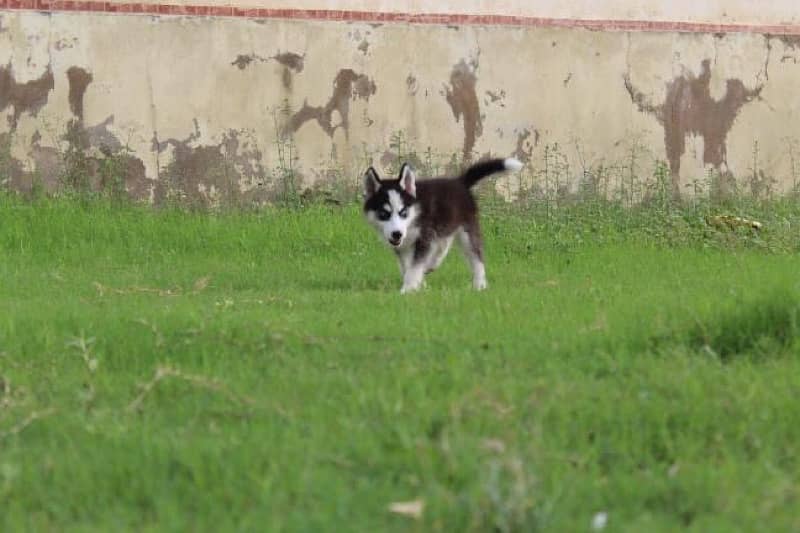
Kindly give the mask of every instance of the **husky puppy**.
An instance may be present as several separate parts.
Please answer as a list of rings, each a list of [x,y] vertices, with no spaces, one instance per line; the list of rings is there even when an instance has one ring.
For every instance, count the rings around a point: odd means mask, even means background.
[[[519,170],[523,164],[515,158],[486,160],[471,166],[459,177],[430,179],[417,182],[413,169],[407,164],[403,164],[397,180],[381,180],[374,168],[370,167],[364,175],[364,215],[397,256],[403,281],[401,293],[416,291],[423,285],[424,275],[437,269],[448,253],[453,240],[457,239],[471,267],[474,288],[481,291],[487,287],[483,256],[483,248],[476,201],[469,189],[483,178],[498,172]]]

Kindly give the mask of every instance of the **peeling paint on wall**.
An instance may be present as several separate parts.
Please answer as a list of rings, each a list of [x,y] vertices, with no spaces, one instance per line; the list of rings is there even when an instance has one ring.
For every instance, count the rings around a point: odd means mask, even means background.
[[[476,89],[477,78],[476,73],[478,66],[477,61],[472,61],[468,64],[464,59],[454,66],[450,78],[450,87],[445,87],[447,101],[457,122],[462,122],[464,133],[463,152],[462,157],[465,162],[471,160],[476,139],[482,135],[483,131],[482,119]]]
[[[800,49],[800,35],[769,35],[768,38],[771,39],[777,39],[783,43],[786,48],[796,49]]]
[[[283,84],[286,89],[291,89],[292,85],[292,72],[299,73],[303,71],[304,67],[304,56],[293,52],[283,52],[267,58],[254,54],[239,54],[230,64],[235,66],[240,70],[245,70],[254,62],[265,63],[271,60],[275,61],[284,67],[282,77]]]
[[[285,67],[297,73],[303,72],[304,66],[304,55],[291,52],[284,52],[273,56],[273,59]]]
[[[52,69],[48,66],[44,73],[37,79],[21,83],[17,83],[10,63],[0,68],[0,112],[10,107],[14,110],[8,118],[9,125],[12,130],[16,129],[20,116],[24,113],[35,115],[47,104],[49,95],[54,88],[55,82]]]
[[[273,56],[273,59],[283,66],[282,81],[284,88],[288,90],[292,88],[293,77],[292,72],[299,73],[303,71],[304,67],[304,56],[291,52],[285,52]]]
[[[234,203],[242,196],[243,186],[262,185],[266,178],[266,173],[262,163],[262,154],[258,147],[248,137],[247,132],[232,130],[226,132],[218,144],[201,144],[197,142],[201,137],[199,126],[195,120],[195,131],[186,138],[181,140],[171,138],[160,142],[154,139],[153,150],[161,154],[170,150],[172,158],[160,173],[162,177],[155,192],[155,201],[160,204],[171,197],[178,196],[194,205],[209,205],[219,201]]]
[[[231,63],[231,65],[235,66],[241,70],[245,70],[252,62],[258,59],[260,61],[266,61],[266,59],[260,57],[255,54],[239,54]]]
[[[376,93],[377,89],[375,82],[364,75],[357,73],[351,69],[344,69],[339,71],[333,83],[333,93],[326,105],[322,107],[312,107],[306,101],[300,110],[291,116],[284,130],[285,134],[297,132],[306,122],[316,121],[326,134],[332,138],[337,128],[342,127],[348,134],[349,126],[349,112],[351,100],[362,99],[367,101]],[[338,124],[333,125],[333,114],[335,110],[341,119]]]
[[[85,93],[89,85],[93,80],[92,74],[82,68],[73,66],[67,70],[67,75],[69,86],[69,96],[68,96],[70,108],[73,114],[79,121],[83,122],[84,112],[83,110]]]
[[[88,137],[89,146],[97,147],[103,154],[117,153],[123,149],[124,147],[120,140],[111,130],[114,124],[115,119],[114,115],[110,115],[102,122],[94,126],[86,127],[85,130]]]
[[[663,127],[665,148],[673,180],[673,192],[679,195],[679,182],[681,159],[686,150],[686,137],[691,134],[701,136],[704,141],[703,163],[721,172],[727,172],[727,154],[726,139],[742,107],[760,96],[762,86],[751,89],[746,88],[740,79],[727,79],[725,96],[719,100],[712,99],[710,87],[711,79],[711,61],[707,59],[702,62],[700,76],[695,76],[691,72],[675,78],[667,84],[666,98],[663,103],[656,105],[652,104],[645,95],[632,84],[629,76],[625,76],[625,86],[632,100],[640,111],[653,115]]]
[[[85,186],[93,190],[110,190],[120,186],[130,198],[139,201],[151,201],[156,181],[147,177],[144,162],[133,154],[112,130],[115,120],[114,114],[94,126],[86,126],[84,108],[87,90],[94,81],[94,75],[83,67],[71,66],[67,70],[69,108],[74,118],[68,123],[63,139],[67,145],[66,151],[62,153],[56,148],[40,145],[40,136],[32,144],[32,153],[38,174],[51,177],[44,183],[46,190],[51,190],[60,185],[52,177],[61,174],[67,181],[86,180]],[[121,184],[114,181],[121,180]]]
[[[28,179],[20,161],[10,155],[10,151],[12,142],[12,137],[10,133],[0,133],[0,154],[2,154],[3,172],[0,176],[0,183],[14,190],[25,192],[29,191],[32,185],[31,181]]]
[[[519,160],[524,163],[530,163],[533,153],[534,147],[538,144],[539,134],[537,130],[532,141],[531,136],[531,131],[528,129],[523,129],[523,131],[518,134],[516,147],[513,155]]]

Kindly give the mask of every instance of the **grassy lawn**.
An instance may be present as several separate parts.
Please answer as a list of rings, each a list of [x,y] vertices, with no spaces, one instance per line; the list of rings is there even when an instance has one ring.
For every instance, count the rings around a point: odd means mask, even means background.
[[[800,347],[798,333],[800,210],[789,203],[762,207],[763,234],[707,228],[699,211],[629,212],[613,209],[567,209],[551,215],[489,206],[484,217],[489,291],[473,293],[467,267],[455,251],[419,294],[401,297],[398,268],[355,207],[288,209],[216,214],[61,200],[25,202],[0,195],[0,531],[534,531],[587,531],[606,512],[606,531],[797,531],[800,527]],[[388,511],[397,501],[424,504],[418,518]]]

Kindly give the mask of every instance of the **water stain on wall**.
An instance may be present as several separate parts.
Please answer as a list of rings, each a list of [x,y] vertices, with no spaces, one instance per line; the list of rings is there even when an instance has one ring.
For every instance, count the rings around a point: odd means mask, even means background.
[[[85,126],[84,104],[86,91],[94,79],[93,74],[84,68],[72,66],[66,72],[69,87],[68,96],[69,106],[74,118],[67,125],[67,130],[63,138],[68,146],[66,154],[60,154],[53,148],[40,146],[36,138],[32,144],[32,154],[38,172],[52,183],[54,174],[61,173],[68,177],[87,179],[89,187],[96,190],[106,190],[121,184],[128,196],[136,200],[149,200],[155,182],[147,177],[143,161],[133,155],[111,130],[114,123],[114,115],[109,116],[102,123],[92,126]]]
[[[184,140],[168,139],[162,142],[154,140],[153,150],[162,153],[172,146],[172,160],[160,171],[161,179],[155,193],[156,202],[161,203],[170,197],[178,196],[194,205],[207,205],[217,199],[229,204],[234,203],[243,198],[242,182],[252,185],[264,184],[266,173],[261,161],[262,153],[254,143],[248,140],[244,131],[229,130],[224,134],[220,143],[211,145],[193,145],[200,137],[199,126],[195,120],[195,131]]]
[[[538,144],[539,138],[539,132],[535,130],[533,139],[531,139],[532,133],[528,128],[522,130],[522,132],[518,133],[516,147],[514,151],[514,156],[520,161],[524,163],[529,163],[532,159],[534,147]]]
[[[292,72],[299,73],[303,71],[304,67],[304,55],[300,55],[292,52],[287,52],[283,53],[279,53],[271,58],[283,66],[282,79],[283,86],[288,90],[292,88],[293,80],[293,76]]]
[[[776,39],[782,42],[786,48],[793,49],[800,49],[800,35],[768,35],[767,38],[770,39]]]
[[[367,39],[371,34],[372,32],[368,30],[362,34],[361,28],[347,33],[348,38],[355,42],[359,43],[356,49],[360,52],[365,56],[368,54],[370,43]]]
[[[463,154],[462,159],[466,162],[471,160],[473,151],[477,137],[481,137],[483,130],[482,119],[476,89],[477,75],[476,77],[477,62],[473,61],[468,64],[464,59],[453,67],[450,78],[450,87],[445,87],[445,97],[457,122],[462,122],[464,131]]]
[[[85,93],[88,87],[93,80],[92,74],[84,69],[79,67],[73,66],[68,69],[66,74],[68,79],[69,87],[68,101],[73,114],[79,121],[83,122],[84,114],[84,99]]]
[[[57,149],[41,147],[39,143],[41,137],[36,131],[31,140],[30,153],[36,166],[33,172],[26,171],[21,161],[11,156],[11,147],[19,119],[24,112],[34,115],[47,104],[50,92],[54,89],[54,76],[49,66],[39,78],[23,83],[17,83],[11,66],[0,67],[0,111],[10,107],[14,110],[8,118],[10,131],[0,135],[0,147],[2,163],[2,170],[7,180],[6,185],[15,190],[26,193],[32,191],[36,184],[41,185],[47,191],[55,190],[61,168],[61,159]]]
[[[301,55],[293,52],[283,52],[270,57],[264,57],[253,53],[249,54],[239,54],[231,63],[232,66],[236,66],[239,70],[244,70],[250,66],[253,62],[265,63],[273,60],[283,66],[282,77],[282,83],[286,89],[291,89],[293,78],[292,80],[293,73],[299,73],[303,71],[305,55]]]
[[[260,61],[266,61],[266,59],[261,57],[254,54],[239,54],[231,63],[231,65],[235,66],[241,70],[245,70],[251,63],[257,59]]]
[[[358,99],[368,100],[377,90],[376,84],[370,78],[351,69],[344,69],[339,71],[333,83],[333,94],[324,107],[310,106],[305,101],[302,108],[291,116],[284,128],[283,134],[290,134],[296,132],[307,122],[316,121],[326,134],[332,138],[336,130],[340,127],[344,129],[347,135],[349,131],[349,115],[350,101]],[[333,124],[333,112],[339,113],[339,124]]]
[[[30,190],[32,184],[20,161],[11,156],[11,146],[13,138],[11,132],[4,132],[0,134],[0,162],[2,162],[2,174],[0,174],[0,185],[22,192],[26,192]]]
[[[493,104],[497,104],[501,107],[505,107],[505,103],[506,93],[504,89],[499,91],[486,91],[485,95],[489,98],[484,100],[484,105]]]
[[[297,73],[303,72],[304,66],[304,56],[293,52],[284,52],[271,57],[273,59],[285,67],[292,70]]]
[[[120,140],[112,131],[115,119],[115,115],[110,115],[102,122],[94,126],[85,127],[86,134],[88,138],[88,142],[90,146],[97,147],[103,154],[113,153],[117,153],[125,148]]]
[[[800,60],[800,35],[777,35],[767,34],[765,36],[766,46],[769,52],[773,49],[772,42],[774,40],[781,42],[783,46],[783,54],[779,61],[783,64],[790,63],[796,65]],[[769,55],[767,59],[767,65],[769,60]]]
[[[22,83],[16,81],[11,64],[0,67],[0,112],[10,107],[14,110],[8,118],[9,125],[11,130],[16,130],[17,124],[21,115],[26,112],[36,116],[38,112],[48,101],[49,94],[54,88],[54,77],[50,65],[39,78]]]
[[[408,92],[412,95],[416,95],[418,90],[418,80],[413,74],[409,74],[406,79],[406,85]]]
[[[60,184],[60,178],[63,173],[64,159],[62,155],[58,149],[53,147],[41,145],[41,135],[37,130],[31,138],[30,155],[34,162],[35,170],[33,174],[28,176],[28,184],[32,187],[35,179],[45,192],[53,192],[57,190]]]
[[[718,101],[711,97],[711,61],[707,59],[702,62],[700,75],[696,76],[692,73],[686,73],[667,83],[667,94],[664,102],[658,105],[649,102],[647,96],[633,85],[629,76],[625,76],[625,86],[632,101],[640,111],[653,115],[663,127],[666,152],[673,181],[673,193],[679,194],[680,160],[686,149],[686,137],[691,134],[701,136],[704,141],[703,163],[721,171],[727,164],[727,136],[743,106],[759,96],[762,88],[748,89],[740,79],[727,79],[725,96]]]

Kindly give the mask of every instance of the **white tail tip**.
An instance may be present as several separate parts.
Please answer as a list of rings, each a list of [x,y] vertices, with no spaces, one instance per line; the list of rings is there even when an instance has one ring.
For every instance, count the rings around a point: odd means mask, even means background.
[[[506,170],[511,171],[519,171],[523,166],[522,162],[515,158],[508,158],[504,160],[504,166]]]

